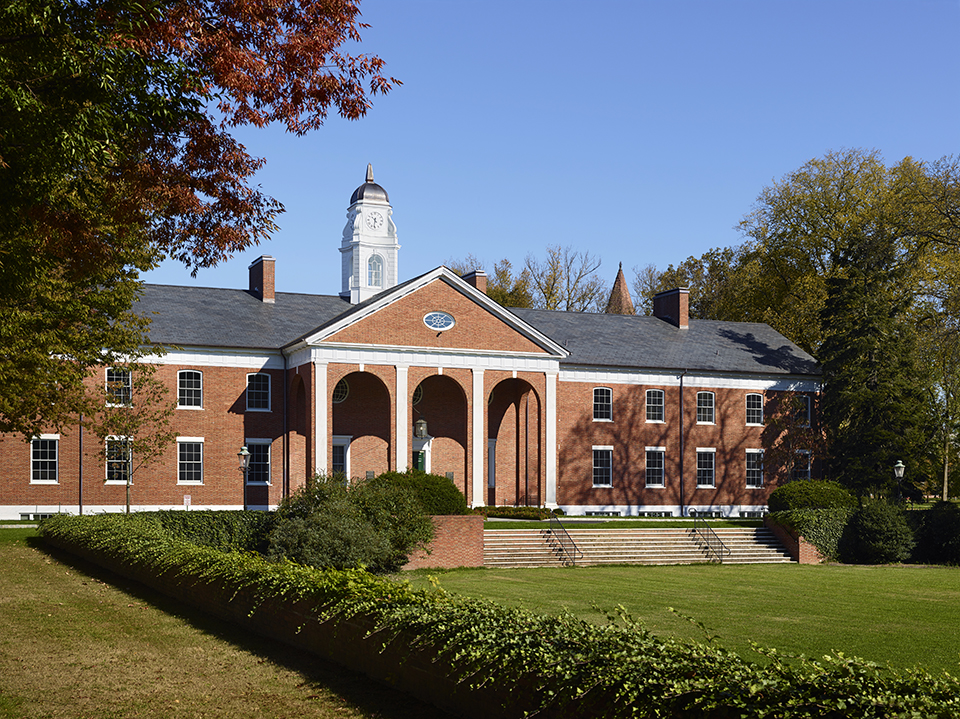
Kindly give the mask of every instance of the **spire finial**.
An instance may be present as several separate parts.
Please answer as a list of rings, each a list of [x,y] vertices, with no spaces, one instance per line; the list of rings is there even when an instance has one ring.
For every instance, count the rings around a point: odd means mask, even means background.
[[[366,183],[374,183],[374,176],[373,172],[372,163],[368,163],[366,174]]]

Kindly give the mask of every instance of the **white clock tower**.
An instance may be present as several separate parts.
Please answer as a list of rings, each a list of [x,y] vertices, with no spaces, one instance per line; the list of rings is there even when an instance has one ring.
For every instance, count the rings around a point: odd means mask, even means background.
[[[368,164],[365,183],[356,189],[351,198],[341,243],[342,271],[342,289],[340,295],[355,305],[386,289],[397,285],[399,243],[387,192],[374,181],[372,165]]]

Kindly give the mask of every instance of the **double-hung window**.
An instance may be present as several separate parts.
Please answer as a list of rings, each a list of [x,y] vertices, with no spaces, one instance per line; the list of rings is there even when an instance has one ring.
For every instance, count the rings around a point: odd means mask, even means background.
[[[697,392],[697,424],[713,424],[715,421],[715,396],[713,392]]]
[[[661,390],[646,390],[646,422],[655,422],[657,423],[664,422],[664,392]]]
[[[130,475],[132,456],[132,452],[129,440],[124,437],[108,437],[106,441],[106,483],[126,484],[131,479]]]
[[[593,417],[594,421],[612,421],[612,392],[610,388],[598,387],[593,390]]]
[[[645,451],[646,465],[645,463],[646,487],[663,487],[665,483],[664,462],[665,448],[661,447],[646,447]]]
[[[350,475],[350,444],[352,440],[352,436],[348,435],[334,435],[332,438],[332,446],[331,456],[332,460],[330,469],[331,475],[338,476],[344,479],[349,479]]]
[[[178,372],[178,408],[202,409],[203,405],[202,388],[202,372],[191,370],[183,370]]]
[[[809,480],[811,477],[811,454],[809,450],[800,450],[795,453],[792,471],[792,479],[797,480]]]
[[[31,444],[31,483],[47,483],[54,484],[58,482],[59,459],[59,434],[44,434],[32,439]]]
[[[178,437],[177,441],[178,449],[178,483],[200,484],[203,482],[203,437]]]
[[[761,488],[763,485],[763,454],[762,450],[754,450],[748,449],[746,452],[746,488]]]
[[[271,440],[247,439],[246,445],[250,454],[246,477],[248,483],[267,484],[270,482],[271,474]]]
[[[270,375],[265,373],[247,374],[246,403],[247,410],[264,411],[270,411]]]
[[[106,373],[106,381],[107,403],[112,406],[124,406],[132,404],[132,375],[131,370],[115,368],[107,368]]]
[[[716,486],[715,473],[715,448],[697,448],[697,488],[713,488]]]
[[[592,448],[593,458],[593,487],[612,487],[612,447],[595,446]]]
[[[807,395],[795,395],[794,400],[796,409],[795,420],[797,426],[802,427],[809,427],[811,422],[810,403],[810,397]]]
[[[764,406],[763,395],[752,393],[746,395],[746,424],[757,426],[763,425],[764,418],[763,413]]]

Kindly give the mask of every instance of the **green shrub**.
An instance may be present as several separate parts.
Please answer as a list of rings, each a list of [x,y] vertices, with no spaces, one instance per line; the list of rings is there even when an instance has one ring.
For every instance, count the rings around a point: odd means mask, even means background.
[[[364,480],[349,486],[338,478],[318,476],[306,486],[282,501],[278,508],[276,524],[270,535],[268,556],[274,559],[283,557],[314,567],[343,569],[362,566],[376,573],[386,573],[400,569],[413,549],[426,546],[433,535],[433,525],[412,490],[399,485]]]
[[[911,517],[918,517],[918,522],[915,532],[916,546],[914,550],[915,561],[927,563],[960,565],[960,507],[950,502],[940,501],[928,510],[910,512]]]
[[[445,477],[414,470],[403,472],[386,472],[369,481],[376,485],[401,486],[413,492],[420,502],[425,513],[429,515],[463,515],[469,513],[465,497],[452,481]]]
[[[914,544],[913,534],[909,526],[903,509],[899,506],[883,501],[865,501],[853,514],[840,540],[840,559],[846,563],[875,564],[902,562],[909,558]]]
[[[774,491],[769,498],[768,505],[770,512],[776,512],[803,509],[852,508],[856,506],[856,500],[852,493],[837,482],[822,480],[797,480],[785,484]]]
[[[839,561],[839,543],[854,511],[852,508],[843,507],[828,509],[814,509],[808,508],[774,512],[769,515],[771,520],[793,530],[813,545],[824,558],[830,561]]]

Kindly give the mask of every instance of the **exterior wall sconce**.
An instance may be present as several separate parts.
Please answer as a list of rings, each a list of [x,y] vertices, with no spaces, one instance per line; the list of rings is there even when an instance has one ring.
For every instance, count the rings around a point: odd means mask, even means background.
[[[247,446],[242,446],[237,455],[240,462],[239,469],[243,475],[243,486],[242,490],[243,494],[243,506],[244,510],[247,510],[247,499],[246,490],[250,456]]]

